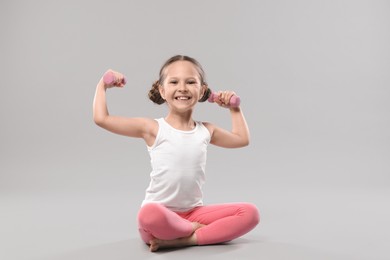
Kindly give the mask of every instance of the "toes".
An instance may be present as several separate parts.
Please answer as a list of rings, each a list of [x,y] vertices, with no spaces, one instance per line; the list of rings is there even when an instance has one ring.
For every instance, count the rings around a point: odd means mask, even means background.
[[[158,249],[158,247],[153,247],[155,246],[150,245],[150,251],[152,252],[156,252]]]
[[[151,240],[150,243],[150,247],[149,247],[151,252],[154,252],[158,250],[159,246],[157,241],[155,240]]]

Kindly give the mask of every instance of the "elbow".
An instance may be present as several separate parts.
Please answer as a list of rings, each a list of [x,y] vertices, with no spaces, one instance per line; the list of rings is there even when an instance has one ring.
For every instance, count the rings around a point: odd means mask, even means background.
[[[239,148],[245,147],[249,145],[249,138],[246,138],[242,139],[238,142],[236,147]]]
[[[250,138],[247,136],[243,136],[238,138],[237,138],[233,147],[238,148],[240,148],[248,146],[250,142]]]
[[[249,132],[248,130],[248,134],[246,140],[246,145],[244,146],[249,146],[251,137]]]
[[[102,122],[100,121],[94,120],[94,122],[97,126],[102,127]]]
[[[249,139],[245,140],[244,140],[242,144],[242,147],[244,147],[248,146],[250,142],[249,143]]]
[[[249,130],[247,131],[241,135],[240,134],[240,139],[241,147],[244,147],[249,146],[250,140],[250,136],[251,138],[249,131]]]
[[[249,146],[250,140],[250,136],[248,135],[245,139],[244,137],[243,143],[243,147]]]
[[[101,127],[103,127],[104,123],[104,118],[97,117],[93,117],[93,120],[95,124]]]

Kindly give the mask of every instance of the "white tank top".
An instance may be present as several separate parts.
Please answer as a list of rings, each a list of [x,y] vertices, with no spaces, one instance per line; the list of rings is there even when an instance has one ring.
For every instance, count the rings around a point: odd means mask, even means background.
[[[210,141],[210,134],[207,128],[200,122],[196,122],[195,129],[188,131],[183,131],[174,128],[166,122],[164,118],[156,119],[159,125],[159,127],[155,142],[152,146],[148,146],[148,150],[151,158],[152,171],[150,175],[150,183],[146,191],[146,195],[142,205],[153,202],[162,204],[171,210],[179,212],[187,211],[195,207],[203,204],[202,197],[202,186],[205,181],[205,171],[207,152],[207,147]]]

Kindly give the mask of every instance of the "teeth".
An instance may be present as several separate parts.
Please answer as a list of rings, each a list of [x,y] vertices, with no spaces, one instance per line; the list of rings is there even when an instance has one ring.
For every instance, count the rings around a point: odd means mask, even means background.
[[[187,97],[178,97],[175,99],[182,100],[187,100],[191,98]]]

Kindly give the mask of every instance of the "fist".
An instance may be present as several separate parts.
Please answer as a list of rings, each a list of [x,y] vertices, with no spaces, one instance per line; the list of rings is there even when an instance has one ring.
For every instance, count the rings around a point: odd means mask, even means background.
[[[236,95],[233,91],[220,91],[218,92],[213,92],[210,96],[208,100],[210,101],[208,102],[214,102],[223,107],[231,108],[234,107],[238,107],[240,104],[240,97]]]
[[[127,82],[126,77],[122,74],[118,72],[111,70],[109,70],[105,72],[103,76],[103,81],[106,87],[114,87],[112,86],[119,87],[123,87]]]

